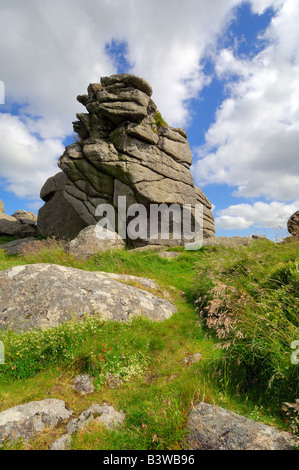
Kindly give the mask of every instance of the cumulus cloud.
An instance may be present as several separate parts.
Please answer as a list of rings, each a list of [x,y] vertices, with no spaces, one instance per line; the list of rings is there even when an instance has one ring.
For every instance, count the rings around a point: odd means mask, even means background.
[[[56,139],[51,139],[41,140],[29,132],[25,124],[16,116],[12,116],[8,114],[0,114],[0,174],[6,190],[12,192],[20,197],[38,198],[41,187],[47,178],[58,171],[56,163],[56,155],[62,154],[64,148],[60,140]]]
[[[206,144],[196,151],[199,159],[194,166],[194,174],[198,184],[203,186],[212,183],[224,183],[235,188],[234,195],[246,197],[264,197],[269,200],[289,201],[299,198],[299,170],[298,159],[299,137],[299,51],[298,47],[299,37],[299,12],[297,0],[272,1],[256,1],[251,2],[255,11],[260,12],[271,3],[278,9],[262,39],[268,43],[266,47],[253,58],[238,56],[233,49],[220,50],[215,59],[218,78],[227,80],[227,97],[217,111],[215,121],[206,133]]]
[[[287,222],[289,218],[299,208],[299,199],[290,204],[286,204],[274,201],[270,203],[257,202],[252,205],[248,204],[242,204],[232,205],[225,209],[218,211],[218,216],[215,220],[217,230],[218,229],[228,230],[237,229],[241,230],[251,228],[269,228],[273,229],[287,226]]]
[[[101,76],[109,75],[116,72],[116,64],[107,51],[107,45],[114,41],[127,43],[127,60],[131,67],[131,71],[149,80],[154,90],[154,97],[165,119],[172,125],[186,126],[189,115],[187,102],[198,95],[208,79],[201,70],[200,61],[208,44],[213,43],[232,15],[232,7],[242,0],[204,0],[200,2],[196,0],[162,0],[130,0],[125,2],[117,0],[89,0],[85,2],[78,0],[12,0],[8,2],[0,0],[0,51],[1,77],[6,89],[6,103],[19,105],[19,121],[2,118],[2,122],[12,130],[21,130],[20,135],[15,134],[15,143],[9,132],[7,136],[3,128],[0,153],[1,163],[1,177],[8,182],[10,190],[27,197],[39,197],[37,190],[43,174],[53,170],[53,161],[58,159],[61,146],[56,140],[62,140],[72,133],[72,126],[76,113],[83,111],[82,105],[76,102],[76,96],[85,92],[89,83],[98,81]],[[38,177],[32,186],[31,182],[33,169]],[[27,139],[29,143],[21,150],[21,143]],[[19,155],[10,160],[17,148]],[[14,164],[15,159],[20,162],[20,166]]]
[[[1,180],[10,190],[23,197],[38,198],[40,188],[46,178],[57,171],[56,162],[63,150],[62,140],[72,133],[72,122],[83,109],[74,97],[85,92],[89,83],[116,72],[116,65],[105,46],[113,41],[126,43],[126,58],[131,67],[131,72],[142,76],[150,82],[154,90],[154,98],[165,120],[171,125],[186,127],[190,118],[189,100],[197,97],[212,77],[206,77],[200,64],[209,47],[216,48],[217,40],[234,16],[236,7],[244,0],[185,0],[130,0],[126,2],[117,0],[63,0],[12,0],[8,2],[0,0],[0,47],[1,79],[5,85],[6,103],[19,106],[18,117],[1,114],[0,164]],[[194,166],[196,179],[200,186],[211,183],[226,183],[236,188],[236,195],[274,198],[285,200],[298,198],[299,178],[297,165],[299,97],[298,86],[298,11],[295,0],[250,0],[253,12],[261,14],[271,5],[277,12],[265,34],[268,46],[251,60],[236,56],[233,50],[225,49],[215,55],[215,69],[220,80],[227,80],[229,96],[218,110],[215,123],[208,131],[205,146],[199,150],[200,161]],[[8,105],[7,112],[13,112]]]

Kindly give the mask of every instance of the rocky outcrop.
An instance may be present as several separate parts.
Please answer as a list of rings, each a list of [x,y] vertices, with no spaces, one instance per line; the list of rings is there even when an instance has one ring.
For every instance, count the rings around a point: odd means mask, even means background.
[[[222,408],[204,403],[198,403],[193,408],[189,416],[188,423],[188,436],[186,440],[186,448],[194,450],[291,450],[299,446],[299,439],[289,433],[278,431],[276,428],[259,423]]]
[[[101,238],[101,234],[97,234],[96,226],[92,225],[80,231],[77,237],[70,241],[67,248],[68,252],[73,255],[77,258],[83,260],[87,259],[95,254],[100,251],[107,251],[117,249],[122,249],[125,247],[125,243],[121,237],[114,231],[109,238]],[[106,233],[104,230],[104,235]]]
[[[256,240],[252,237],[246,236],[245,237],[237,236],[232,237],[220,236],[214,236],[216,237],[205,239],[203,242],[203,246],[209,247],[213,246],[228,247],[247,246],[253,243]]]
[[[70,421],[67,426],[67,434],[73,434],[82,429],[86,426],[93,420],[104,425],[109,429],[114,429],[118,427],[124,422],[125,416],[122,411],[118,412],[112,406],[93,404],[86,410],[81,413],[78,418],[75,418]]]
[[[35,264],[18,266],[0,272],[0,328],[9,328],[21,331],[30,329],[49,328],[71,319],[83,319],[85,315],[98,315],[104,320],[110,320],[126,322],[137,316],[143,316],[156,321],[162,321],[170,318],[176,310],[175,306],[167,300],[144,289],[150,281],[133,277],[137,287],[125,283],[131,280],[126,276],[94,272],[89,272],[73,268],[48,264]],[[149,284],[153,286],[153,281]]]
[[[71,436],[77,432],[87,427],[91,422],[100,424],[110,430],[117,430],[123,423],[125,419],[125,414],[121,411],[117,411],[111,406],[97,404],[93,404],[86,410],[81,413],[78,418],[72,419],[67,425],[67,433],[62,436],[58,439],[50,446],[50,450],[70,450],[71,446]]]
[[[5,213],[4,203],[0,199],[0,236],[9,236],[23,238],[37,236],[37,226],[36,228],[37,217],[34,213],[22,210],[18,210],[13,214],[11,216]]]
[[[154,204],[181,205],[190,204],[192,208],[199,203],[203,205],[203,229],[205,239],[215,235],[214,221],[210,203],[201,190],[195,186],[191,172],[192,156],[184,129],[170,127],[165,123],[151,98],[152,90],[149,84],[141,78],[128,74],[120,74],[102,78],[100,84],[90,84],[86,95],[77,96],[78,101],[86,107],[87,113],[77,113],[77,121],[73,123],[74,130],[79,136],[79,141],[66,147],[64,154],[60,158],[58,164],[62,172],[46,182],[41,191],[41,197],[46,203],[39,211],[38,229],[40,234],[72,239],[86,226],[95,225],[102,215],[96,215],[96,208],[101,204],[112,204],[118,216],[120,212],[120,196],[126,196],[126,207],[136,204],[143,204],[147,210],[145,224],[149,216],[149,205]],[[155,239],[133,239],[128,236],[128,242],[130,246],[153,244],[171,245],[182,244],[182,240],[167,240],[161,234]],[[120,228],[129,221],[118,218],[114,227],[120,234]],[[71,207],[72,216],[68,216],[68,212]]]
[[[46,399],[41,401],[36,401],[25,404],[19,405],[1,412],[0,413],[0,446],[7,442],[12,443],[20,439],[27,441],[38,433],[43,431],[46,428],[51,428],[56,426],[65,420],[69,419],[72,415],[73,411],[67,409],[64,401],[56,399]]]
[[[110,430],[115,430],[120,427],[126,417],[123,411],[117,411],[111,406],[96,403],[92,405],[86,410],[81,413],[77,418],[70,419],[74,412],[68,409],[64,401],[57,399],[46,399],[39,401],[35,401],[25,404],[19,405],[1,412],[0,413],[0,449],[5,443],[12,444],[19,440],[26,442],[46,429],[54,428],[66,421],[67,422],[66,431],[68,432],[52,443],[49,450],[69,450],[71,447],[71,435],[84,428],[93,421],[98,423]]]
[[[288,231],[292,236],[299,237],[299,211],[296,211],[290,218],[287,223],[287,227]]]
[[[87,225],[65,196],[64,190],[64,186],[67,179],[63,172],[59,172],[54,176],[49,178],[44,185],[41,191],[40,197],[45,201],[45,205],[41,207],[38,213],[37,229],[39,235],[53,237],[53,236],[59,239],[67,239],[71,240],[76,237],[81,230],[87,226]]]

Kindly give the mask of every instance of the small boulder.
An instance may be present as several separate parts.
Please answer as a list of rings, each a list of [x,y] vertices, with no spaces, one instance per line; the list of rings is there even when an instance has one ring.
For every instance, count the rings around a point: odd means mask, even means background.
[[[87,374],[83,374],[79,375],[73,379],[74,384],[74,389],[78,392],[84,395],[93,393],[95,388],[92,382],[92,377]]]
[[[14,442],[20,439],[26,441],[45,429],[57,426],[61,422],[70,418],[73,412],[73,411],[67,409],[64,401],[56,399],[46,399],[41,401],[35,401],[25,404],[19,405],[1,412],[0,415],[0,445],[7,441],[10,442]]]
[[[122,411],[118,412],[111,406],[106,405],[102,406],[98,404],[93,404],[86,410],[81,413],[78,418],[75,418],[70,421],[67,426],[67,433],[72,434],[82,429],[90,423],[91,421],[96,420],[96,422],[103,424],[109,429],[114,429],[119,427],[123,423],[125,416]]]
[[[123,383],[123,382],[119,377],[112,375],[114,374],[108,373],[107,373],[105,377],[107,385],[110,387],[108,388],[112,388],[112,389],[120,387]]]
[[[125,247],[125,243],[123,239],[115,232],[111,232],[106,230],[103,232],[98,230],[98,226],[92,225],[82,229],[76,238],[69,242],[68,247],[68,251],[79,259],[87,259],[95,254],[100,251],[105,251],[117,249],[122,249]]]
[[[183,359],[183,363],[186,365],[195,364],[193,363],[200,362],[202,358],[202,355],[199,353],[195,353],[195,354],[188,356]]]
[[[204,403],[198,403],[193,408],[189,416],[187,425],[188,429],[188,435],[186,441],[186,448],[193,450],[290,450],[299,445],[299,439],[292,435],[286,432],[282,432],[273,427],[259,423],[222,408]]]
[[[0,199],[0,213],[5,213],[5,209],[3,201]]]
[[[291,216],[287,223],[287,228],[289,233],[293,236],[299,237],[299,211],[297,211]]]
[[[66,434],[58,438],[55,442],[54,441],[50,447],[50,450],[70,450],[71,448],[71,436],[68,434]]]

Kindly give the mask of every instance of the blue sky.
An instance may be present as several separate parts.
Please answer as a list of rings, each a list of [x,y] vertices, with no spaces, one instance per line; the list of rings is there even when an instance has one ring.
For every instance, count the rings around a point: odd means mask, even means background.
[[[99,81],[100,76],[130,72],[143,77],[150,82],[154,91],[153,98],[168,124],[186,129],[193,156],[192,174],[196,183],[213,203],[217,235],[239,235],[264,234],[271,238],[286,236],[286,221],[299,207],[299,60],[298,43],[299,5],[297,0],[187,0],[183,2],[176,0],[86,0],[85,4],[77,0],[25,0],[0,1],[0,79],[5,88],[5,104],[2,104],[0,86],[0,195],[8,215],[21,208],[37,212],[42,203],[39,197],[39,190],[46,179],[58,171],[57,161],[65,146],[73,141],[72,122],[83,109],[75,97],[85,92],[89,83]]]

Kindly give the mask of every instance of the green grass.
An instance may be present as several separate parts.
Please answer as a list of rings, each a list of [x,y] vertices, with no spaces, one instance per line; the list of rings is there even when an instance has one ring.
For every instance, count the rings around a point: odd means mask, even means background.
[[[225,362],[225,368],[221,365],[222,372],[226,374],[225,381],[228,386],[252,397],[261,404],[269,404],[279,412],[284,401],[293,401],[298,398],[299,388],[299,366],[291,362],[292,342],[299,339],[299,260],[298,243],[274,245],[266,241],[253,244],[252,247],[225,250],[221,249],[210,252],[197,265],[197,282],[194,286],[194,295],[197,299],[198,310],[201,314],[209,331],[213,331],[225,353],[221,360]],[[205,283],[200,281],[204,273]]]
[[[155,118],[155,122],[154,124],[158,127],[168,127],[168,125],[166,121],[163,118],[160,112],[158,111],[157,111],[154,116]]]
[[[72,449],[126,449],[147,450],[180,449],[183,444],[187,416],[193,403],[201,400],[224,407],[258,420],[287,429],[287,425],[280,413],[277,403],[293,397],[288,387],[283,395],[278,379],[272,379],[272,392],[279,389],[275,400],[267,399],[267,387],[262,381],[258,387],[251,386],[252,377],[265,368],[263,361],[269,361],[269,344],[276,343],[274,335],[264,348],[255,348],[249,336],[244,344],[247,354],[242,353],[235,337],[230,349],[221,349],[231,338],[217,338],[217,331],[207,327],[206,318],[201,319],[199,314],[215,297],[214,288],[218,281],[233,286],[232,298],[225,296],[226,308],[231,308],[234,315],[238,312],[234,303],[245,291],[251,300],[245,306],[254,300],[262,307],[269,293],[275,292],[275,305],[282,301],[285,305],[281,321],[293,322],[294,311],[293,273],[298,247],[292,244],[283,246],[257,242],[251,247],[239,249],[205,249],[192,253],[178,248],[179,257],[169,259],[161,258],[154,251],[140,252],[120,251],[100,253],[85,262],[79,261],[64,252],[62,245],[53,241],[43,241],[39,247],[20,256],[7,256],[0,251],[0,269],[6,269],[18,264],[53,263],[87,270],[123,273],[151,278],[157,282],[164,293],[176,303],[178,310],[169,320],[159,323],[139,318],[128,324],[113,322],[103,322],[98,318],[86,318],[84,322],[68,322],[50,330],[22,333],[1,330],[0,339],[5,343],[6,363],[0,367],[0,411],[17,404],[50,397],[64,399],[76,416],[93,403],[107,403],[125,412],[126,419],[120,431],[112,432],[94,425],[72,437]],[[75,393],[72,387],[72,377],[87,371],[93,376],[96,389],[94,394],[82,397]],[[50,443],[65,432],[63,426],[36,437],[28,444],[16,444],[13,448],[32,449],[47,449]],[[290,355],[289,344],[290,336],[286,335],[281,346],[276,347],[277,357],[283,356],[286,361]],[[202,361],[188,366],[183,363],[183,358],[197,352],[202,353]],[[122,380],[118,388],[110,388],[104,380],[108,372]],[[255,318],[256,325],[263,321],[260,309]],[[287,304],[283,290],[286,286],[290,289]],[[254,350],[254,361],[249,360]],[[299,369],[293,366],[291,374]],[[259,344],[265,342],[261,336]],[[298,331],[294,325],[295,337]],[[269,276],[271,270],[276,274]],[[278,325],[275,331],[281,331]]]
[[[0,245],[16,240],[17,240],[17,237],[5,236],[1,236],[0,239]]]

